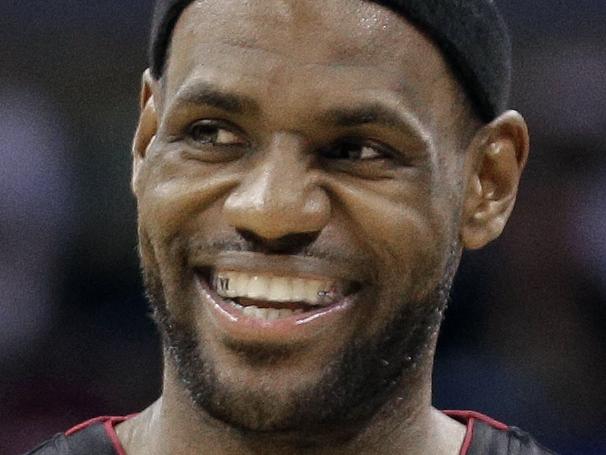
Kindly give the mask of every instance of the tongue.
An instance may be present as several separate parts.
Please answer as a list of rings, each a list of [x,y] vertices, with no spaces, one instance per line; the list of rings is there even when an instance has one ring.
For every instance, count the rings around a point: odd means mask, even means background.
[[[301,309],[307,311],[314,307],[310,305],[303,302],[286,302],[266,301],[247,298],[238,298],[233,300],[236,300],[239,305],[246,306],[255,306],[259,308],[284,309],[296,310]]]

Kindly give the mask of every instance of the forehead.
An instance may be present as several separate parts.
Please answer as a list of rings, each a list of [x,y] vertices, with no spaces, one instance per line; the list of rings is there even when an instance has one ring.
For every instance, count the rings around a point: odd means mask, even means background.
[[[200,0],[192,3],[182,14],[174,30],[166,75],[167,94],[176,93],[180,87],[195,79],[210,78],[223,84],[245,87],[264,95],[274,95],[284,89],[294,96],[297,90],[305,91],[307,99],[322,98],[328,89],[337,98],[340,92],[345,98],[364,91],[380,97],[398,94],[406,104],[417,106],[419,111],[436,111],[442,103],[451,104],[453,94],[458,88],[439,50],[424,34],[398,14],[373,2],[360,0],[335,0],[328,2],[313,0],[251,0],[244,2],[236,0]]]

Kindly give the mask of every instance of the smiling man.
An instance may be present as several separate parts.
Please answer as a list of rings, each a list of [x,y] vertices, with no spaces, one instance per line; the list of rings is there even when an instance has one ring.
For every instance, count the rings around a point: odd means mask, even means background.
[[[480,248],[499,236],[511,212],[528,151],[528,133],[521,115],[506,109],[510,74],[509,36],[492,0],[373,1],[355,0],[206,0],[192,1],[160,0],[156,6],[151,49],[151,67],[143,76],[140,123],[134,141],[133,190],[138,202],[140,253],[147,292],[163,339],[165,372],[162,398],[134,417],[94,419],[52,439],[33,454],[127,454],[131,455],[232,454],[548,454],[523,432],[472,412],[440,412],[431,407],[431,376],[436,341],[451,283],[464,248]]]

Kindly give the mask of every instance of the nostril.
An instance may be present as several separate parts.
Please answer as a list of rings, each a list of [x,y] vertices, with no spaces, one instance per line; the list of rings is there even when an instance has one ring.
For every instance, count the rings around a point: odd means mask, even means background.
[[[288,234],[277,238],[267,238],[259,235],[249,230],[237,229],[237,231],[249,245],[250,250],[255,252],[277,254],[297,254],[310,245],[317,239],[319,232],[309,232]]]

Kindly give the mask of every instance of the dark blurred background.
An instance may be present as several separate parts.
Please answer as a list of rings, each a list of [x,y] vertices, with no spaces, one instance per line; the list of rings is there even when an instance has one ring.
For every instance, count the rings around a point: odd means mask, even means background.
[[[140,74],[146,68],[145,50],[152,1],[1,0],[0,9],[0,454],[15,454],[91,416],[125,414],[142,409],[160,393],[160,354],[158,341],[142,295],[136,251],[135,205],[129,189],[130,142],[136,123]],[[500,5],[513,31],[515,72],[512,106],[525,114],[532,133],[532,152],[516,210],[502,238],[484,250],[465,255],[440,343],[435,378],[435,402],[439,408],[472,408],[532,432],[540,441],[564,454],[606,455],[606,134],[606,2],[602,0],[500,0]]]

